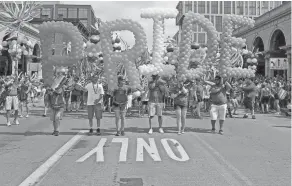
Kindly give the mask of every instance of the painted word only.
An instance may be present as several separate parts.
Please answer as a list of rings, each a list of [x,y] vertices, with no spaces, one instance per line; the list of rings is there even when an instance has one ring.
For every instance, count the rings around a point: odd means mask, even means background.
[[[190,159],[188,155],[182,146],[178,141],[174,139],[164,138],[165,139],[161,139],[161,143],[169,157],[172,159],[176,161],[184,162],[189,160]],[[161,161],[161,158],[158,152],[158,151],[154,138],[149,138],[149,143],[148,143],[142,138],[137,138],[137,146],[136,161],[140,162],[144,161],[144,150],[146,151],[151,158],[155,161]],[[104,146],[107,141],[107,138],[101,138],[97,146],[80,158],[75,162],[83,162],[95,154],[96,156],[96,162],[104,162]],[[127,161],[128,143],[129,138],[113,138],[111,142],[114,143],[121,143],[121,146],[119,158],[119,162],[123,162]],[[175,154],[170,146],[169,142],[175,143],[174,147],[179,154],[179,157]]]

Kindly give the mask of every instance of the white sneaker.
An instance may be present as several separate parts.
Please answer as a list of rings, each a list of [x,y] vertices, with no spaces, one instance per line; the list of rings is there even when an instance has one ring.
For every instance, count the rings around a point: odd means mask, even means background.
[[[162,128],[159,128],[159,133],[163,134],[164,132]]]
[[[8,123],[7,121],[7,126],[11,126],[10,120]]]
[[[23,115],[20,115],[19,118],[23,118]]]
[[[29,118],[29,115],[28,114],[24,117]]]
[[[20,124],[18,120],[15,120],[14,123],[15,125],[19,125]]]
[[[178,135],[181,135],[183,133],[180,131],[178,131]]]
[[[150,129],[149,130],[148,134],[152,134],[153,133],[153,129],[152,128]]]

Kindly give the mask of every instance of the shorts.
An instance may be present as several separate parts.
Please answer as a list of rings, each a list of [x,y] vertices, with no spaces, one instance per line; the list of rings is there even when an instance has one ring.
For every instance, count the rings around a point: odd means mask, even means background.
[[[19,101],[18,96],[7,96],[6,99],[5,105],[5,109],[8,110],[8,111],[13,109],[14,110],[18,110],[19,106]]]
[[[217,119],[221,120],[225,120],[226,116],[227,104],[219,105],[212,105],[214,104],[211,105],[210,114],[211,120],[217,120]]]
[[[204,98],[203,101],[205,102],[209,102],[211,100],[208,98]]]
[[[182,110],[187,109],[187,106],[175,105],[174,104],[174,109],[177,110],[178,109]]]
[[[61,119],[62,111],[63,113],[63,108],[58,108],[60,109],[52,109],[51,115],[50,119],[52,120],[50,121],[56,122],[54,121],[59,121]]]
[[[81,98],[81,96],[77,95],[71,95],[71,102],[80,102]]]
[[[115,105],[114,104],[113,109],[115,113],[116,117],[119,116],[124,116],[125,117],[127,109],[126,106],[128,105],[124,104],[121,104],[123,105]]]
[[[148,101],[142,101],[142,105],[148,105]]]
[[[243,103],[246,109],[253,110],[254,110],[254,100],[252,98],[246,97],[245,97],[243,101]]]
[[[93,119],[94,114],[95,115],[96,119],[102,119],[102,115],[103,109],[102,111],[102,106],[100,103],[96,105],[87,105],[88,117],[88,119]]]
[[[163,111],[164,103],[154,103],[150,102],[149,105],[149,116],[151,117],[155,116],[155,114],[158,116],[162,116]]]
[[[261,100],[261,103],[264,104],[268,104],[269,102],[269,96],[263,96]]]

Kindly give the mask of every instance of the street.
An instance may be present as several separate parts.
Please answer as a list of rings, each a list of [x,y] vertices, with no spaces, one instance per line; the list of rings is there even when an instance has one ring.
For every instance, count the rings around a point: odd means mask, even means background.
[[[105,113],[102,121],[101,136],[88,136],[88,123],[86,111],[66,113],[61,123],[61,131],[58,137],[52,136],[52,125],[48,117],[42,117],[41,107],[35,107],[29,119],[21,118],[19,126],[7,127],[4,116],[1,117],[0,134],[0,186],[26,186],[35,184],[41,186],[106,186],[110,185],[125,186],[202,186],[250,186],[254,185],[263,186],[286,186],[291,185],[291,129],[290,118],[268,114],[257,114],[257,119],[242,119],[242,112],[235,118],[227,118],[224,127],[224,135],[212,134],[210,130],[210,120],[208,116],[201,120],[189,118],[187,122],[186,134],[177,135],[176,130],[175,115],[172,111],[166,113],[164,119],[164,134],[159,134],[157,128],[158,124],[155,116],[154,121],[154,131],[152,135],[147,134],[148,130],[148,118],[129,117],[126,121],[126,127],[125,136],[114,137],[115,131],[114,114]]]

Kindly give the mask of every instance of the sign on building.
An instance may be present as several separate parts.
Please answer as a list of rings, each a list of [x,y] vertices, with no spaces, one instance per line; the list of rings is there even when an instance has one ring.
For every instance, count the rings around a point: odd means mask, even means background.
[[[270,69],[273,70],[284,70],[288,69],[288,59],[286,58],[270,58]]]

